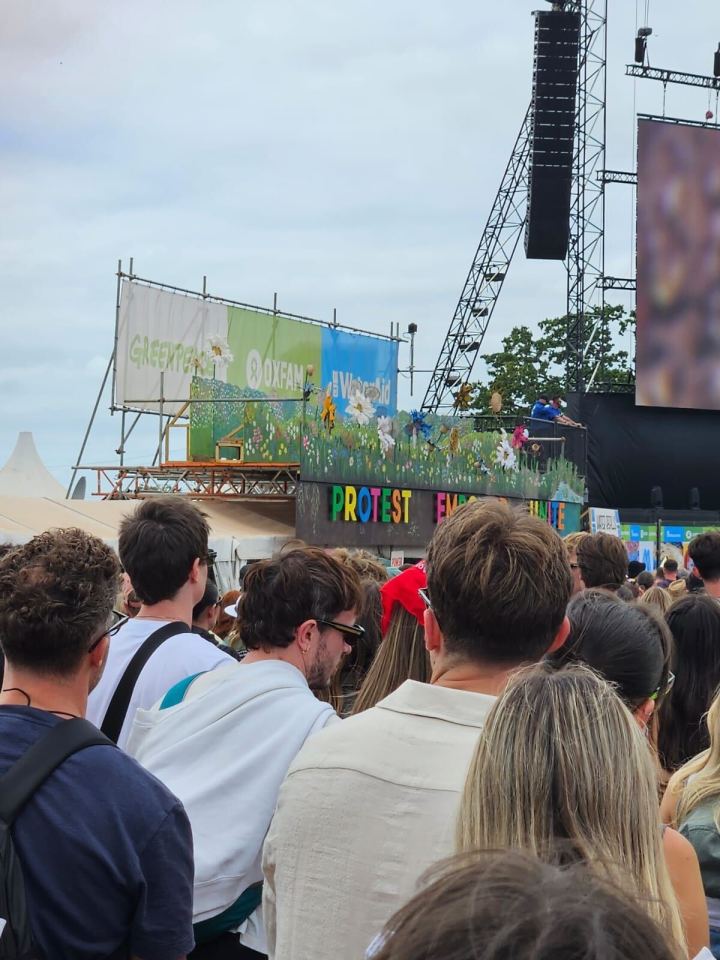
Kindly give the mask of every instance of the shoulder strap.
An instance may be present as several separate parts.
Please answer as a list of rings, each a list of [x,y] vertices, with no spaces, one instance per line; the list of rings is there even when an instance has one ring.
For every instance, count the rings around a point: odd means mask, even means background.
[[[189,688],[196,678],[208,671],[202,671],[189,676],[180,681],[168,690],[160,704],[159,710],[163,710],[177,705],[182,702]]]
[[[131,698],[140,673],[150,657],[166,640],[175,635],[189,632],[190,628],[186,623],[172,622],[161,627],[148,636],[135,653],[119,681],[109,705],[101,727],[102,732],[112,741],[117,743],[130,703]]]
[[[0,779],[0,817],[8,825],[12,823],[22,807],[53,771],[71,755],[91,745],[115,745],[92,724],[83,718],[74,718],[58,724],[27,750]]]

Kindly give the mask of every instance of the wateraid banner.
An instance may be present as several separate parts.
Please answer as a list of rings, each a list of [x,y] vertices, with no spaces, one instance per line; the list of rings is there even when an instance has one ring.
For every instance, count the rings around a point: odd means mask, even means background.
[[[397,386],[398,346],[397,342],[327,328],[322,330],[322,389],[330,392],[342,417],[350,398],[358,389],[372,400],[379,415],[394,415],[397,411]]]
[[[116,381],[115,400],[118,405],[146,411],[159,411],[160,375],[164,374],[162,395],[170,400],[187,401],[193,375],[226,380],[226,367],[213,362],[213,345],[227,338],[228,319],[226,306],[123,280],[121,289],[116,360]],[[176,414],[183,402],[163,403],[164,413]]]
[[[162,406],[166,413],[176,413],[189,396],[192,376],[221,381],[257,395],[278,398],[299,398],[307,381],[321,393],[330,390],[341,418],[352,393],[360,389],[372,400],[379,415],[396,413],[398,342],[370,335],[355,334],[286,316],[220,304],[123,280],[121,291],[117,352],[116,403],[140,410],[159,410],[160,374],[164,373],[163,396],[169,399]]]

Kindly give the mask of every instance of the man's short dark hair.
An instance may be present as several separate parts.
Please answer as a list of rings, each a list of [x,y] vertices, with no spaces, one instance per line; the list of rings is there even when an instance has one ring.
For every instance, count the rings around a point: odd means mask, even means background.
[[[699,535],[691,540],[688,549],[688,553],[694,564],[700,577],[704,580],[715,581],[720,579],[720,531],[711,531]]]
[[[628,560],[627,552],[623,543],[618,537],[600,531],[585,537],[577,546],[577,561],[585,587],[617,587],[625,583]]]
[[[543,394],[542,394],[538,396],[538,401],[541,402],[545,402],[547,405],[548,399],[547,395]]]
[[[193,622],[199,618],[207,609],[217,603],[219,595],[218,589],[214,581],[208,576],[203,596],[199,602],[194,606],[192,613],[192,618]]]
[[[662,564],[662,569],[666,572],[676,573],[678,570],[678,563],[676,560],[669,558],[665,558]]]
[[[310,619],[334,620],[341,612],[352,609],[359,610],[362,597],[359,577],[352,567],[338,560],[320,548],[305,547],[292,549],[271,559],[255,563],[246,573],[243,585],[243,593],[238,602],[238,618],[242,641],[248,649],[261,649],[268,651],[274,648],[291,646],[297,626]]]
[[[456,654],[469,661],[510,664],[539,660],[550,646],[562,622],[572,588],[572,579],[565,549],[561,539],[549,525],[521,508],[512,508],[497,500],[482,500],[463,505],[438,527],[429,545],[427,563],[428,594],[449,654]]]
[[[42,675],[67,676],[76,671],[89,648],[107,626],[118,588],[120,567],[114,552],[98,538],[75,528],[50,530],[35,537],[26,544],[15,548],[0,560],[0,641],[8,663]]]
[[[129,576],[136,594],[143,604],[152,605],[175,596],[186,581],[195,560],[205,561],[207,557],[209,528],[205,515],[191,502],[181,497],[161,497],[143,501],[133,513],[122,520],[119,533],[119,555],[124,568]]]

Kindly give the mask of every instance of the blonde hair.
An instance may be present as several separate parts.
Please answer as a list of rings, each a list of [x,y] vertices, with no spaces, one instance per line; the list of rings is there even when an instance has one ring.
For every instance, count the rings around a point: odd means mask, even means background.
[[[682,945],[685,941],[681,917],[664,858],[653,763],[647,744],[635,722],[612,688],[589,668],[577,665],[556,672],[547,663],[518,671],[491,711],[471,762],[462,799],[457,828],[458,850],[521,849],[547,859],[559,838],[570,845],[573,855],[590,863],[616,883],[647,900],[648,913]]]
[[[397,602],[393,608],[390,625],[360,688],[352,710],[353,715],[373,707],[408,679],[429,683],[431,675],[430,659],[424,643],[424,630],[420,623]]]
[[[584,539],[590,535],[586,532],[580,531],[567,534],[562,540],[563,544],[568,554],[576,554],[578,545]]]
[[[674,601],[673,597],[665,588],[657,586],[650,587],[639,597],[637,602],[650,605],[656,608],[663,617]]]
[[[720,796],[720,695],[715,696],[706,717],[710,740],[709,748],[685,763],[672,777],[668,788],[671,792],[680,794],[674,819],[676,825],[687,819],[693,810],[710,800]],[[714,818],[716,827],[720,831],[720,805],[716,805]]]

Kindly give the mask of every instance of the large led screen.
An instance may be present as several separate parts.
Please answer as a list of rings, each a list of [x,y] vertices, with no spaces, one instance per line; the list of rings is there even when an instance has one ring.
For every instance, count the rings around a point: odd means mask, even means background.
[[[638,405],[720,410],[720,129],[644,120],[639,123],[638,146],[637,269],[637,312],[636,401]]]

